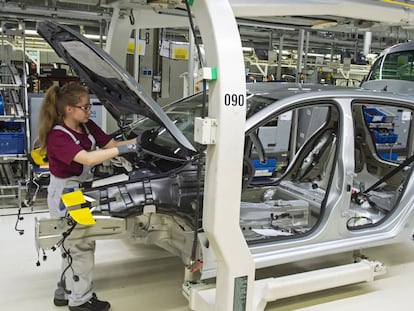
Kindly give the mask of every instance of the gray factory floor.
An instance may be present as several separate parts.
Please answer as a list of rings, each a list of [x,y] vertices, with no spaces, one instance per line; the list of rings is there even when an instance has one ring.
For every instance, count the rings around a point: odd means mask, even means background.
[[[149,311],[189,311],[188,302],[181,294],[181,287],[183,280],[184,267],[179,258],[173,256],[158,248],[133,244],[122,240],[106,240],[97,242],[95,274],[94,281],[96,291],[100,298],[109,300],[112,306],[111,310],[116,311],[144,310]],[[60,262],[59,254],[49,251],[45,262],[41,261],[41,267],[36,267],[37,255],[34,242],[34,217],[48,217],[41,205],[36,205],[32,214],[29,208],[24,208],[24,219],[18,226],[26,232],[21,236],[14,230],[17,208],[8,209],[0,208],[0,245],[1,251],[0,264],[0,294],[1,310],[14,311],[40,310],[44,311],[55,310],[68,310],[68,307],[55,307],[52,303],[54,286],[58,278]],[[364,250],[363,254],[383,262],[387,267],[387,273],[370,283],[361,283],[280,300],[268,304],[265,310],[337,310],[400,310],[413,310],[412,293],[414,274],[414,241],[408,239],[403,243]],[[255,276],[259,278],[282,274],[299,272],[349,262],[352,254],[340,254],[322,259],[303,261],[279,267],[257,271]]]

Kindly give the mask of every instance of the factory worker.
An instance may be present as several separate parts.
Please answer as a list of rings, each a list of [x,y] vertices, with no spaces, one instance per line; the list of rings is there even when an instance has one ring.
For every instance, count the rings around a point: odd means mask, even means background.
[[[61,194],[79,188],[83,182],[92,180],[92,167],[105,161],[122,154],[135,151],[137,147],[137,139],[125,141],[116,141],[103,132],[101,128],[89,118],[91,114],[91,105],[87,89],[78,83],[68,83],[61,87],[55,85],[48,89],[43,100],[39,118],[39,140],[41,149],[46,150],[49,162],[50,178],[47,201],[51,218],[67,217],[67,211],[61,201]],[[62,271],[58,281],[58,286],[55,291],[54,302],[56,306],[68,306],[70,311],[107,311],[110,307],[109,302],[99,300],[93,290],[92,285],[92,276],[94,265],[95,242],[79,240],[75,242],[66,239],[61,247],[62,257]]]

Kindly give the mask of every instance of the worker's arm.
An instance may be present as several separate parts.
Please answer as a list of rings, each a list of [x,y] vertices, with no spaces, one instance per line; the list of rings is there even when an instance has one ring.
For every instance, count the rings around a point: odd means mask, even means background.
[[[113,158],[119,155],[124,154],[130,152],[135,152],[137,148],[137,144],[138,138],[128,140],[124,141],[118,141],[111,139],[102,149],[91,151],[82,150],[77,153],[73,159],[74,161],[84,165],[93,166],[101,163],[105,161]]]
[[[111,148],[101,149],[93,151],[89,151],[83,150],[79,151],[75,156],[73,160],[78,163],[85,165],[92,166],[99,164],[107,160],[109,160],[119,155],[119,152],[117,147],[113,147]]]
[[[137,138],[133,138],[133,139],[121,141],[119,141],[112,139],[102,148],[105,149],[116,147],[123,145],[139,143],[138,139]]]

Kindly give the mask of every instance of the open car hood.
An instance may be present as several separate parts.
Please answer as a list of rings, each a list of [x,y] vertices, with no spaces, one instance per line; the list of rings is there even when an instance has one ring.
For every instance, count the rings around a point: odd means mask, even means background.
[[[194,147],[164,112],[161,108],[146,92],[125,69],[118,65],[114,59],[94,43],[77,32],[66,26],[58,24],[52,21],[43,21],[37,23],[37,32],[46,40],[59,56],[65,60],[67,64],[73,68],[78,75],[88,86],[98,98],[112,116],[117,120],[121,120],[132,114],[140,114],[164,125],[166,128],[182,147],[192,151],[197,151]]]

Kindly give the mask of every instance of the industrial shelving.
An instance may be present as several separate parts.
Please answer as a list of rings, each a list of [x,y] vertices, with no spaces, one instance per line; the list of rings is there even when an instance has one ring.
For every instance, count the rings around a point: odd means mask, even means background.
[[[28,114],[29,109],[28,105],[25,66],[25,41],[24,24],[20,22],[16,22],[15,26],[8,23],[2,23],[2,34],[1,39],[4,59],[0,65],[0,98],[1,100],[0,113],[0,207],[7,207],[11,205],[16,205],[21,208],[22,202],[22,191],[26,186],[28,182],[30,174],[30,166],[27,158],[28,146],[30,146],[30,122]],[[17,37],[21,38],[22,46],[22,73],[19,74],[16,68],[7,57],[7,47],[11,39],[15,40]],[[17,199],[17,204],[11,204],[11,198]]]

